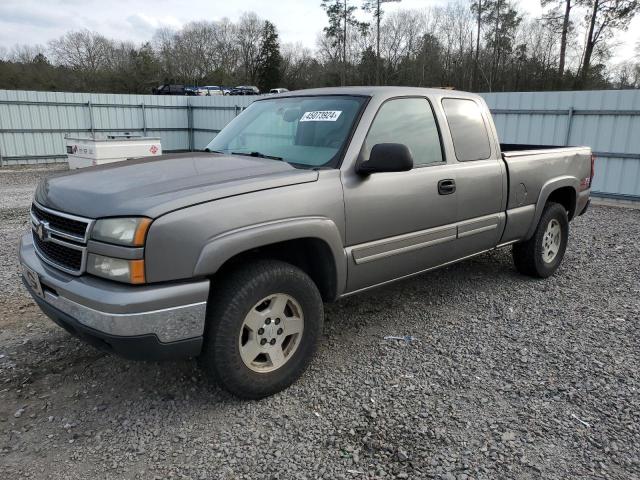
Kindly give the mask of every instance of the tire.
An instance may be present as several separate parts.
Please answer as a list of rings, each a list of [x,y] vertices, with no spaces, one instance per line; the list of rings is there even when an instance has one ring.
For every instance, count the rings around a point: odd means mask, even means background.
[[[513,257],[516,268],[521,274],[539,278],[546,278],[554,274],[562,261],[567,247],[569,232],[569,225],[567,212],[563,206],[557,203],[550,202],[545,207],[537,227],[533,235],[529,240],[515,244],[513,248]]]
[[[229,274],[222,284],[216,287],[209,300],[203,350],[198,361],[208,377],[233,395],[246,399],[258,399],[280,392],[296,381],[306,369],[313,357],[321,334],[324,316],[322,299],[317,287],[307,274],[295,266],[277,260],[261,260],[241,267]]]

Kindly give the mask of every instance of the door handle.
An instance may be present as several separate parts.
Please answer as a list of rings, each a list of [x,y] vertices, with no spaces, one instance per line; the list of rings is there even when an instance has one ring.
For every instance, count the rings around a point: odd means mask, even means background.
[[[455,180],[451,179],[443,179],[438,182],[438,193],[441,195],[448,195],[452,194],[456,191],[456,187]]]

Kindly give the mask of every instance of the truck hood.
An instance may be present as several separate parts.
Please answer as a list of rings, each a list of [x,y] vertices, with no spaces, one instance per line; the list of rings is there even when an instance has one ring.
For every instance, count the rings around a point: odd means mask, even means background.
[[[210,153],[184,153],[137,159],[67,172],[49,177],[41,181],[35,193],[35,200],[42,205],[59,211],[90,218],[117,216],[146,216],[154,218],[168,212],[196,204],[237,195],[291,185],[316,181],[318,177],[317,171],[297,169],[282,161],[242,156],[232,156]]]

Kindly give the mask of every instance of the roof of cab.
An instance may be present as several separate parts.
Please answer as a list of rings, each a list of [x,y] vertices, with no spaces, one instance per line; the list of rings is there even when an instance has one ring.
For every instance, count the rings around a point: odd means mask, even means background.
[[[346,87],[336,87],[318,88],[293,91],[280,94],[278,98],[290,96],[313,95],[356,95],[373,97],[378,96],[387,98],[395,96],[416,95],[442,96],[472,98],[479,98],[479,95],[471,93],[441,88],[401,87],[403,86],[350,86]]]

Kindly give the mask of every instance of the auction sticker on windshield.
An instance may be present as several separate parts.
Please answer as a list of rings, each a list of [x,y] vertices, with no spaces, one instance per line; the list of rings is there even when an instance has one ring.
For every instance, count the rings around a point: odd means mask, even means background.
[[[305,112],[301,118],[299,122],[322,121],[327,121],[334,122],[338,119],[342,112],[343,111],[312,111],[308,112]]]

